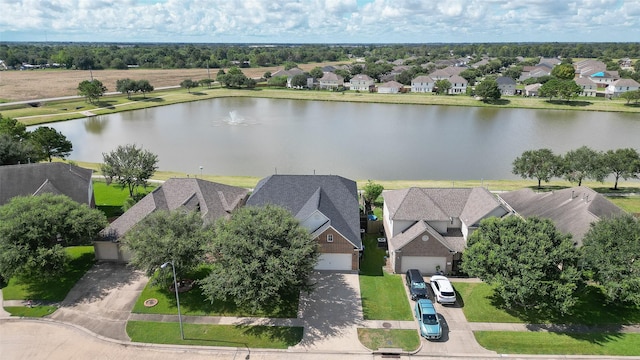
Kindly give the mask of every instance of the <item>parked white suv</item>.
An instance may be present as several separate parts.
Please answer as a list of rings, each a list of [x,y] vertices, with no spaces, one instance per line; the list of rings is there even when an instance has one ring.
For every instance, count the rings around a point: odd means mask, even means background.
[[[435,296],[435,300],[439,303],[444,304],[454,304],[456,301],[456,297],[455,292],[449,280],[444,276],[439,275],[435,275],[430,277],[430,285],[433,291]]]

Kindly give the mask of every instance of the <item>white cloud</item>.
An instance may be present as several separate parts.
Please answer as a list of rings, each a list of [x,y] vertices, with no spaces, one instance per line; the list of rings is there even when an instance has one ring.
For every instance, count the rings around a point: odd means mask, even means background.
[[[508,0],[375,0],[368,2],[351,0],[58,0],[0,0],[0,40],[42,40],[41,33],[48,32],[54,40],[97,41],[163,41],[252,42],[483,42],[509,41],[637,41],[640,37],[640,0],[530,0],[521,2]]]

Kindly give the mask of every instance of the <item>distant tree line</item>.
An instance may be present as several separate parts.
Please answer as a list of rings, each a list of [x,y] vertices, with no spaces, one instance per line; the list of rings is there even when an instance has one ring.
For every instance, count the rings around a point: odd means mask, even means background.
[[[552,177],[562,177],[581,186],[583,180],[589,179],[603,183],[608,176],[613,176],[615,181],[613,189],[617,191],[619,179],[628,179],[637,178],[640,174],[640,155],[636,149],[630,148],[623,148],[604,152],[594,150],[586,146],[582,146],[563,155],[556,155],[549,149],[527,150],[514,160],[512,172],[524,178],[537,179],[539,189],[542,181],[548,182]]]
[[[320,45],[316,44],[265,46],[241,44],[140,44],[90,43],[86,44],[68,43],[6,43],[0,45],[0,57],[9,67],[18,67],[23,64],[38,65],[54,64],[69,69],[126,69],[130,67],[153,68],[227,68],[232,66],[245,67],[285,66],[290,63],[301,63],[343,61],[352,58],[361,58],[374,65],[378,60],[389,61],[405,59],[405,65],[420,65],[436,60],[463,57],[470,57],[478,61],[482,56],[498,58],[515,58],[519,56],[526,58],[545,57],[580,58],[598,58],[611,65],[613,71],[617,64],[611,59],[630,58],[640,58],[640,43],[508,43],[466,44],[374,44],[352,45]],[[484,70],[490,72],[498,63],[485,66]]]

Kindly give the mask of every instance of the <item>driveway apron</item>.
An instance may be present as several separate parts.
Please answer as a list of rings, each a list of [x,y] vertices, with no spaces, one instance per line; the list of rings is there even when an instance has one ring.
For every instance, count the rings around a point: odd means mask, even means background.
[[[312,280],[315,284],[314,291],[310,294],[303,294],[300,301],[298,316],[303,322],[305,327],[303,339],[300,343],[293,347],[293,350],[337,352],[363,352],[367,350],[358,341],[357,329],[363,322],[362,307],[360,297],[359,279],[357,274],[322,271],[314,273]]]
[[[123,264],[105,263],[98,263],[91,268],[72,289],[68,294],[57,311],[51,315],[52,319],[78,325],[90,330],[95,333],[110,338],[125,341],[131,340],[126,333],[126,323],[135,302],[149,279],[140,272],[135,271]]]

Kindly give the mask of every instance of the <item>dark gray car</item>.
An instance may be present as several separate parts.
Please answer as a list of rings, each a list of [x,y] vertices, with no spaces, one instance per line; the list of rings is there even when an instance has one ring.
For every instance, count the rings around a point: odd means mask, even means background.
[[[415,269],[409,269],[406,273],[406,284],[408,288],[411,299],[415,301],[416,299],[421,298],[428,298],[428,292],[427,285],[424,280],[422,275],[419,270]]]

